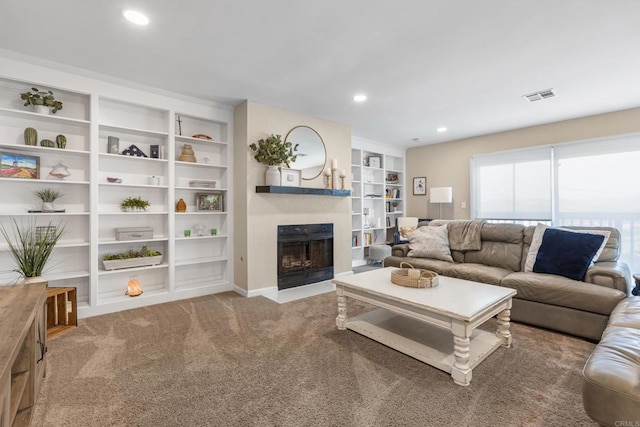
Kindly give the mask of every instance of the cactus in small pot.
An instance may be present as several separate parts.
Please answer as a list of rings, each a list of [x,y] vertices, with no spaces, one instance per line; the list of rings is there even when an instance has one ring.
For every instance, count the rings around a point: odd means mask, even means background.
[[[56,136],[56,142],[57,148],[64,149],[66,146],[67,140],[65,136],[61,134]]]
[[[41,139],[40,145],[43,147],[54,147],[55,145],[55,143],[51,140],[47,139],[43,139],[42,141]]]
[[[24,130],[24,137],[25,143],[26,145],[35,146],[37,145],[38,137],[37,130],[34,128],[29,127]]]

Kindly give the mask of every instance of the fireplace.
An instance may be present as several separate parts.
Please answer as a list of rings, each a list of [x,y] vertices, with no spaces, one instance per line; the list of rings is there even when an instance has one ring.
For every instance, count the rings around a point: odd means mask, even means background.
[[[278,289],[280,290],[328,280],[333,278],[333,224],[305,224],[301,225],[290,225],[278,226],[277,250],[278,274]]]

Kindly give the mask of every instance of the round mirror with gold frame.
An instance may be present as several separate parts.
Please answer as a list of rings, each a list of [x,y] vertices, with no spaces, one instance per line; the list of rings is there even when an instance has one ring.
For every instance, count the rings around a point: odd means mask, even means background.
[[[325,145],[319,133],[309,126],[304,125],[300,125],[291,129],[285,137],[285,142],[291,142],[294,146],[298,143],[298,149],[296,152],[297,158],[295,162],[290,165],[293,168],[301,170],[301,178],[304,180],[311,180],[316,178],[321,175],[325,168],[327,158]]]

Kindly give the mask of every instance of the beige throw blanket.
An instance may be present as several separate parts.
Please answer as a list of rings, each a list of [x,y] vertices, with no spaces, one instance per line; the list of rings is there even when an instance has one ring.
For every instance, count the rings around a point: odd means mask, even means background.
[[[448,235],[451,250],[466,251],[481,249],[481,230],[485,220],[453,220],[449,221],[441,220],[435,220],[430,223],[430,225],[441,225],[446,224],[448,229]]]

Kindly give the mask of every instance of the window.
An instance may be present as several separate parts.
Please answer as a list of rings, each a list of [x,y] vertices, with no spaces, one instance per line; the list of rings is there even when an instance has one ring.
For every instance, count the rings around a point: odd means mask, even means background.
[[[628,263],[633,271],[640,269],[640,174],[637,170],[640,163],[640,135],[627,135],[615,137],[483,155],[474,157],[471,164],[472,187],[472,215],[477,218],[526,223],[549,220],[554,225],[608,226],[618,228],[622,234],[621,251],[621,260]]]
[[[496,219],[541,220],[551,220],[551,152],[548,147],[477,156],[472,159],[472,203],[476,218]]]

